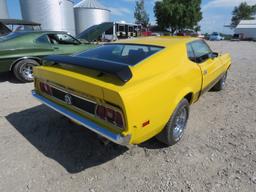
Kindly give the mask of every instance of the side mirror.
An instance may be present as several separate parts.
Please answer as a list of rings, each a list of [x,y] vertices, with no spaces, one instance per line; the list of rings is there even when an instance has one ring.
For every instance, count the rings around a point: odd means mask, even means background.
[[[220,55],[216,52],[213,52],[209,54],[209,58],[213,59],[218,57]]]

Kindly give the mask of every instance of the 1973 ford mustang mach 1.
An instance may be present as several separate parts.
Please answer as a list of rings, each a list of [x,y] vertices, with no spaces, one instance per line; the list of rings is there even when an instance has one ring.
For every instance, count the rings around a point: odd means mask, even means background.
[[[189,115],[189,106],[198,100],[203,93],[210,89],[218,91],[224,88],[227,72],[231,64],[231,59],[228,53],[221,55],[212,51],[203,40],[185,37],[151,37],[126,40],[104,45],[72,56],[48,56],[44,65],[34,68],[35,84],[36,85],[32,95],[48,106],[81,125],[116,143],[123,145],[141,143],[155,136],[166,145],[172,145],[179,141],[183,135]]]

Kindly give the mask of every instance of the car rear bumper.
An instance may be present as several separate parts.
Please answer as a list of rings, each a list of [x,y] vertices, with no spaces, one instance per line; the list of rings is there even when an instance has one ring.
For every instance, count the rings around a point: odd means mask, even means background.
[[[32,93],[33,97],[34,97],[41,102],[54,110],[58,112],[77,123],[100,135],[105,138],[117,144],[126,146],[129,144],[130,140],[130,135],[124,136],[123,136],[120,134],[116,134],[97,124],[86,118],[71,111],[55,103],[40,95],[35,91],[33,89]]]

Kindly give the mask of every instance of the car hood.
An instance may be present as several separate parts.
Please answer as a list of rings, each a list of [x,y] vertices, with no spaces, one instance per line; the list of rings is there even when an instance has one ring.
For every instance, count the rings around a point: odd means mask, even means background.
[[[106,22],[90,27],[76,36],[77,39],[83,39],[89,42],[91,42],[97,40],[100,35],[111,28],[112,26],[113,28],[113,22]]]

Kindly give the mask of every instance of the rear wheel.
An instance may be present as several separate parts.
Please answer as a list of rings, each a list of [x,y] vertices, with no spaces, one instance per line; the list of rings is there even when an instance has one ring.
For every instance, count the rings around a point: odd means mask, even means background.
[[[227,71],[220,80],[216,83],[212,89],[214,91],[220,91],[224,89],[225,87],[227,76]]]
[[[188,99],[183,99],[178,105],[175,110],[162,132],[158,135],[156,137],[159,141],[167,145],[168,146],[174,145],[176,143],[181,139],[184,133],[189,115],[189,102],[186,100]]]
[[[25,59],[16,63],[13,69],[13,72],[16,78],[21,81],[24,82],[32,82],[33,80],[33,68],[34,66],[38,66],[40,64],[37,61],[29,59]]]

